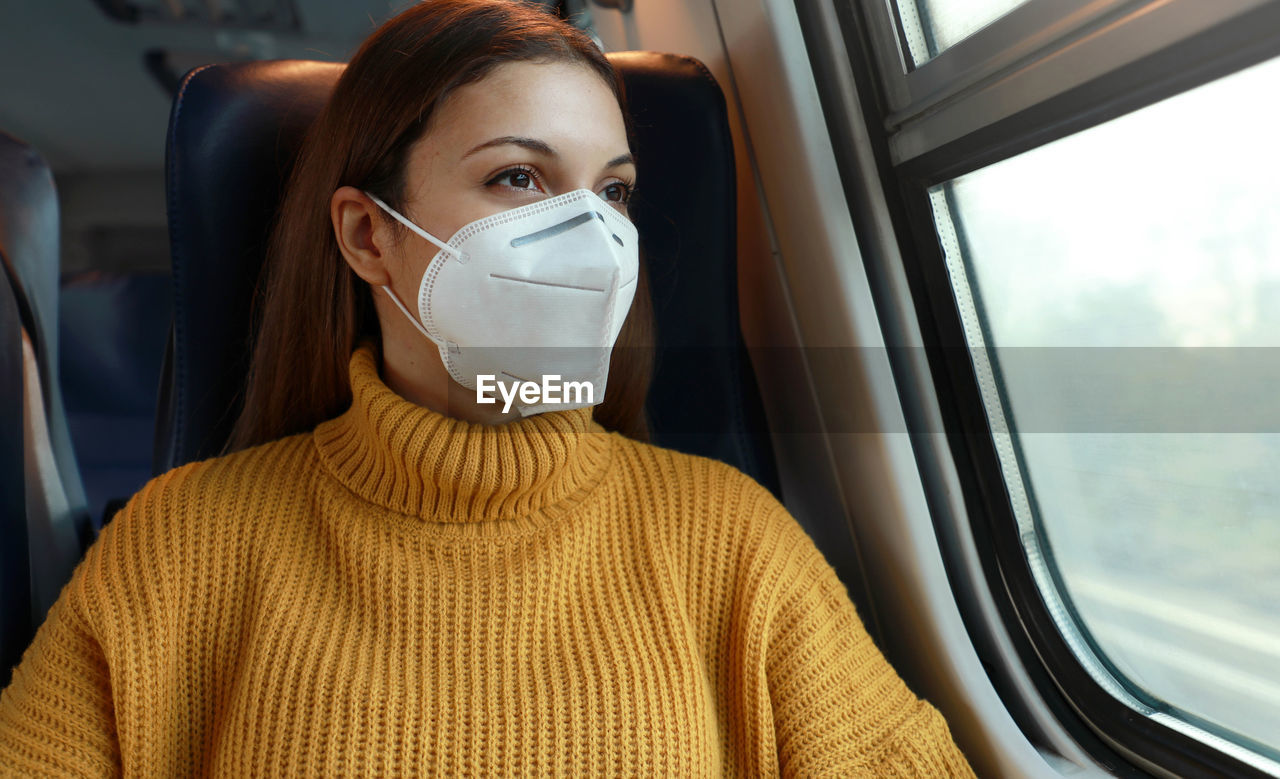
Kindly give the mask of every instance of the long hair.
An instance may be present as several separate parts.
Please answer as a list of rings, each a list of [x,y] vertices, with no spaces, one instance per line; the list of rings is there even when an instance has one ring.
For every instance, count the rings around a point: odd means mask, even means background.
[[[306,136],[290,178],[270,243],[257,305],[258,323],[243,407],[227,447],[231,451],[307,430],[345,410],[352,400],[347,367],[351,352],[365,339],[380,344],[380,332],[369,287],[348,267],[339,250],[329,216],[330,195],[345,184],[376,194],[397,210],[403,210],[405,164],[412,145],[427,131],[435,109],[453,89],[480,80],[501,63],[521,61],[578,63],[593,69],[612,90],[627,118],[621,82],[607,59],[585,34],[539,8],[507,0],[433,0],[416,5],[387,22],[362,45],[339,79],[333,93]],[[644,263],[633,305],[617,342],[608,377],[608,398],[593,411],[602,426],[642,440],[649,438],[643,407],[652,370],[652,314]]]

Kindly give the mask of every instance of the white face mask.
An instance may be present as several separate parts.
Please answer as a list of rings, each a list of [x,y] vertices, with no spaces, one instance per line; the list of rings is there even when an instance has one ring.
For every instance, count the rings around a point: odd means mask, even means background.
[[[438,346],[441,359],[452,378],[464,387],[495,397],[497,409],[516,409],[522,416],[594,405],[603,402],[611,351],[634,297],[638,271],[638,234],[630,221],[595,193],[581,189],[483,218],[462,227],[446,244],[369,194],[370,198],[406,227],[440,248],[421,277],[415,317],[388,286],[382,288],[419,331]]]

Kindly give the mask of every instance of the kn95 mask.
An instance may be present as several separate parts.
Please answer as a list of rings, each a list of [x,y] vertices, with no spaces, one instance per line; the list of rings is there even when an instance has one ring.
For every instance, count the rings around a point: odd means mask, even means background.
[[[439,248],[421,277],[415,316],[388,286],[381,287],[421,333],[437,345],[442,360],[453,380],[475,392],[479,402],[494,402],[505,412],[515,409],[521,416],[603,403],[611,351],[633,300],[638,274],[638,235],[632,223],[591,190],[581,189],[489,216],[465,225],[445,243],[367,192],[372,201],[407,228]]]

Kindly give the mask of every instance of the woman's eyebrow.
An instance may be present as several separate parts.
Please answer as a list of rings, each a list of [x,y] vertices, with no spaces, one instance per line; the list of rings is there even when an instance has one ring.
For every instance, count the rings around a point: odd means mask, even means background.
[[[503,145],[514,145],[522,147],[534,152],[553,157],[558,156],[556,151],[548,144],[538,139],[514,136],[502,136],[480,144],[466,152],[461,158],[464,159],[485,149]]]
[[[556,150],[545,142],[538,139],[518,136],[502,136],[477,145],[465,153],[461,158],[464,159],[488,148],[505,145],[515,145],[549,157],[558,157]],[[617,156],[607,162],[603,167],[607,169],[626,164],[635,164],[633,155],[629,152]]]

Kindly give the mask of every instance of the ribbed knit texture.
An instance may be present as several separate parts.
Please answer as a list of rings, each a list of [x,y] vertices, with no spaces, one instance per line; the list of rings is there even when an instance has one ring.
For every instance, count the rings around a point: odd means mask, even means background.
[[[564,775],[569,776],[971,776],[937,711],[913,697],[865,634],[844,588],[805,533],[764,489],[726,465],[641,444],[601,431],[586,409],[541,415],[500,427],[472,426],[411,405],[381,384],[372,353],[361,349],[352,359],[353,408],[307,434],[175,470],[152,481],[104,531],[52,610],[0,700],[0,772],[9,775],[262,776]]]

